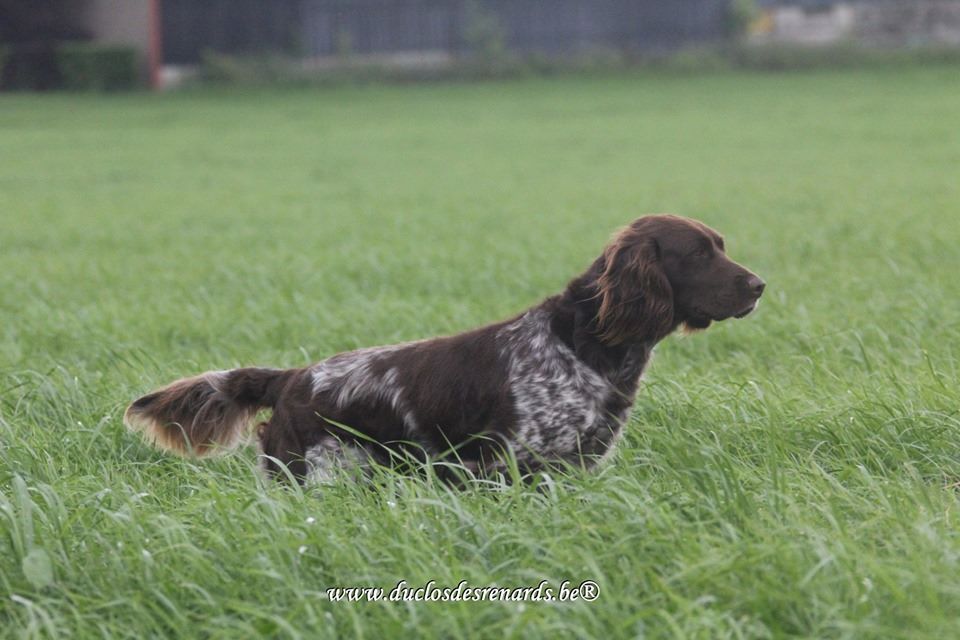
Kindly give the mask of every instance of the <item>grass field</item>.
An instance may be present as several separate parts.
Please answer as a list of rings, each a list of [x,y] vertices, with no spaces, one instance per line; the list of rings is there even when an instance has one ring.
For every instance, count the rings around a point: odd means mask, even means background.
[[[960,629],[960,277],[960,72],[947,66],[781,75],[625,76],[450,85],[149,96],[6,96],[0,103],[0,635],[15,637],[430,637],[951,637]],[[593,258],[614,229],[644,212],[671,211],[700,218],[726,235],[729,253],[768,280],[767,294],[756,315],[660,344],[618,455],[598,473],[555,477],[544,492],[519,486],[457,491],[428,480],[381,475],[373,490],[348,483],[305,491],[265,484],[256,475],[252,450],[200,464],[159,454],[125,431],[119,418],[127,401],[163,382],[202,370],[252,364],[300,366],[341,350],[454,332],[507,316],[557,291]],[[590,579],[601,587],[594,602],[330,602],[330,586],[458,585],[532,586]]]

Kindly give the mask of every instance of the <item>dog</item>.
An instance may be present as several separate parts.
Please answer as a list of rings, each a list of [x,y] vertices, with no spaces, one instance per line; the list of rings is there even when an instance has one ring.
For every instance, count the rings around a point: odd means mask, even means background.
[[[723,237],[699,221],[671,215],[643,216],[615,234],[600,256],[560,293],[510,319],[456,335],[342,353],[302,369],[246,368],[209,372],[175,382],[134,401],[125,411],[124,422],[158,447],[183,455],[203,456],[229,449],[241,441],[258,411],[271,408],[272,416],[256,428],[261,467],[268,476],[320,483],[331,482],[345,469],[368,470],[375,464],[392,464],[398,455],[434,460],[450,460],[475,474],[503,471],[509,461],[526,474],[565,463],[589,468],[609,455],[618,440],[655,344],[679,328],[704,330],[714,321],[744,317],[755,309],[766,285],[762,279],[726,256]]]

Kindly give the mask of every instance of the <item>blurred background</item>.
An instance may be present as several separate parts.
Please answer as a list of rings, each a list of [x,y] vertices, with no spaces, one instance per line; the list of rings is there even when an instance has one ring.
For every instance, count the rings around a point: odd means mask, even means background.
[[[960,170],[960,0],[70,0],[0,0],[0,621],[0,637],[437,637],[952,638],[960,626]],[[724,234],[729,254],[769,283],[757,314],[659,344],[616,459],[600,473],[557,478],[546,490],[449,491],[438,483],[385,479],[382,493],[350,482],[313,493],[257,488],[254,450],[200,464],[159,454],[120,424],[129,400],[187,374],[239,366],[304,366],[341,351],[458,332],[515,314],[562,288],[594,260],[616,227],[652,212],[674,212],[702,220]],[[458,603],[351,608],[318,597],[325,586],[419,584],[523,585],[574,578],[598,581],[600,600],[554,606]]]
[[[901,57],[954,57],[960,49],[960,2],[951,0],[67,0],[0,0],[0,87],[9,90],[171,88],[196,82],[306,82],[344,77],[417,79],[547,73],[564,70],[651,66],[716,69],[730,67],[774,69],[863,63]]]

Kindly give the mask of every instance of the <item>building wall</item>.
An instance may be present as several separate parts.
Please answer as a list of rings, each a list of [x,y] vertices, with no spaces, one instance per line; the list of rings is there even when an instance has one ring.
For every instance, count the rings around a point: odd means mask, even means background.
[[[891,1],[857,5],[855,37],[880,44],[919,44],[960,45],[960,3],[955,0],[924,0],[912,3],[895,2]]]
[[[776,40],[795,43],[810,44],[825,44],[845,39],[853,33],[855,13],[854,6],[847,4],[838,4],[830,6],[813,8],[798,6],[783,6],[772,11],[771,36]]]
[[[922,45],[960,45],[960,2],[953,0],[916,0],[909,2],[898,0],[853,0],[846,2],[785,2],[766,7],[753,30],[752,39],[757,42],[776,42],[815,45],[850,41],[889,46]]]
[[[84,0],[81,22],[83,27],[90,32],[94,40],[99,43],[132,46],[140,52],[141,71],[144,79],[152,79],[155,64],[159,52],[154,49],[159,43],[154,43],[155,0]]]

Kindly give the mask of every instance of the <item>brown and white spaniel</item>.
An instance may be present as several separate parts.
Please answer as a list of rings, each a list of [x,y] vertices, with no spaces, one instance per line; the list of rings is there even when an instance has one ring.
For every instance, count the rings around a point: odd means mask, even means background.
[[[238,443],[259,409],[272,409],[271,418],[257,427],[262,466],[270,475],[280,475],[282,464],[300,481],[328,481],[343,467],[363,468],[414,454],[421,459],[454,461],[475,473],[504,469],[506,452],[524,472],[563,462],[588,467],[612,450],[627,418],[642,374],[655,345],[677,328],[704,329],[713,321],[742,317],[753,311],[766,285],[757,275],[726,257],[722,236],[698,221],[670,215],[641,217],[615,235],[600,257],[562,292],[511,319],[452,336],[341,353],[303,369],[244,368],[206,373],[183,379],[134,401],[125,412],[125,422],[159,447],[184,455],[203,456]]]

